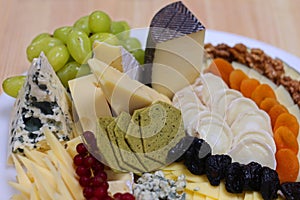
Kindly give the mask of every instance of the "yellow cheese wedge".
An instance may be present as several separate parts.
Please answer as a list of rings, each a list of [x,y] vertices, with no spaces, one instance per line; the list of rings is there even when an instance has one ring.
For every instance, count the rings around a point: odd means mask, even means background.
[[[107,116],[111,116],[111,112],[109,106],[103,93],[100,87],[101,86],[97,86],[97,78],[92,74],[90,75],[74,79],[68,82],[72,98],[74,103],[75,109],[79,119],[83,131],[89,131],[96,132],[96,119],[100,117]]]
[[[123,73],[94,58],[88,61],[89,65],[96,76],[99,83],[100,84],[106,98],[109,102],[112,108],[117,115],[123,111],[128,112],[132,114],[134,110],[148,106],[153,102],[159,100],[166,102],[171,104],[170,100],[165,96],[157,92],[151,88],[135,80],[130,79],[127,75]]]

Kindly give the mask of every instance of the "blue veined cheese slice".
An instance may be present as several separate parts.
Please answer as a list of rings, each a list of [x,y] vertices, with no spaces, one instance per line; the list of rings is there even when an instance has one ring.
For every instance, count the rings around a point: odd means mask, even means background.
[[[141,77],[141,82],[151,85],[157,91],[164,94],[170,98],[172,98],[175,92],[176,92],[190,84],[192,84],[199,75],[203,65],[203,45],[205,32],[205,28],[201,23],[181,1],[170,4],[160,10],[153,18],[150,25],[145,54],[145,63],[143,75]]]
[[[9,145],[11,151],[15,153],[23,153],[24,148],[44,150],[48,149],[44,134],[42,130],[46,127],[61,141],[67,141],[74,137],[73,128],[73,122],[70,107],[70,99],[65,89],[56,75],[52,67],[43,53],[38,58],[34,60],[28,72],[27,78],[22,89],[20,90],[13,109],[10,128],[10,136]]]

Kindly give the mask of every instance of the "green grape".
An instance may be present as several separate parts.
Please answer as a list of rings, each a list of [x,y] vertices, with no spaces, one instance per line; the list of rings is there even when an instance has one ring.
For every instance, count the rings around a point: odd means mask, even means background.
[[[58,71],[60,69],[66,64],[69,59],[70,54],[69,53],[67,47],[64,45],[58,45],[60,46],[56,46],[49,50],[49,51],[46,55],[50,64],[51,64],[54,70],[54,71]]]
[[[75,62],[69,62],[62,68],[57,72],[57,74],[61,81],[63,85],[67,88],[68,86],[68,81],[73,79],[77,77],[80,77],[85,75],[90,74],[90,69],[88,65],[86,64],[80,65],[79,63]]]
[[[46,54],[47,54],[49,50],[55,46],[64,44],[61,41],[61,40],[55,38],[49,37],[44,37],[39,40],[35,41],[35,42],[30,44],[27,48],[26,51],[28,60],[31,62],[33,59],[39,57],[39,56],[42,51]]]
[[[48,33],[42,33],[38,35],[32,40],[31,44],[32,43],[33,43],[45,37],[50,37],[52,36]]]
[[[120,40],[124,40],[128,38],[129,38],[130,34],[130,27],[126,21],[113,21],[111,24],[111,25],[110,29],[112,34],[116,35]]]
[[[62,41],[65,45],[66,44],[69,33],[72,31],[73,27],[69,26],[65,26],[63,27],[58,28],[54,31],[53,36],[53,37],[58,39]]]
[[[19,76],[10,77],[4,80],[2,84],[2,87],[5,93],[10,96],[15,98],[17,97],[20,90],[23,86],[25,82],[26,78],[26,76],[21,76],[23,75]]]
[[[94,12],[90,14],[89,19],[89,26],[90,30],[94,33],[105,32],[110,32],[111,20],[109,16],[105,12],[101,11],[94,11]]]
[[[103,42],[116,46],[120,44],[120,43],[118,39],[115,35],[108,33],[97,33],[93,34],[90,38],[91,44],[93,44],[95,40],[102,42]]]
[[[91,31],[89,27],[89,16],[85,16],[83,17],[82,17],[75,22],[73,26],[78,29],[84,31],[88,36],[91,32]]]
[[[89,37],[87,36],[85,32],[78,30],[74,30],[76,29],[72,30],[68,37],[67,42],[67,46],[69,51],[71,55],[74,59],[77,62],[81,64],[85,63],[91,56],[91,45]]]
[[[132,37],[127,38],[126,40],[124,40],[122,44],[124,48],[130,52],[138,49],[141,49],[141,45],[140,41],[136,38]]]
[[[131,52],[135,58],[139,63],[140,64],[142,64],[140,65],[144,64],[144,58],[145,54],[144,50],[140,49],[136,49],[138,50],[133,50],[135,51]]]

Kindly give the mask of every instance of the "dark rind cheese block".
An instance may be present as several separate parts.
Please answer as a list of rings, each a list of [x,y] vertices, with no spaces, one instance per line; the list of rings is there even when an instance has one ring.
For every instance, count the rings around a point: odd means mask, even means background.
[[[141,137],[140,126],[140,116],[139,116],[142,111],[146,109],[147,108],[142,108],[144,109],[135,110],[132,116],[125,138],[130,148],[136,155],[138,159],[145,167],[147,172],[153,171],[163,166],[165,164],[160,162],[159,162],[146,156],[143,147],[143,142]]]
[[[169,104],[159,101],[151,105],[148,109],[147,109],[140,114],[140,121],[144,152],[146,152],[147,156],[160,162],[165,162],[168,153],[170,149],[178,143],[185,135],[181,113],[178,109]]]
[[[144,172],[147,170],[146,169],[132,150],[127,143],[125,139],[125,137],[131,118],[130,114],[125,112],[122,112],[117,118],[117,123],[114,129],[114,132],[117,144],[121,157],[122,162],[129,166],[127,168],[123,167],[129,171],[136,173]]]
[[[95,138],[96,136],[97,146],[98,148],[103,162],[111,168],[116,170],[119,171],[120,171],[121,168],[119,164],[113,149],[111,140],[109,138],[107,130],[107,126],[116,119],[112,118],[114,117],[102,117],[98,119],[98,123],[96,129]]]
[[[146,84],[150,84],[155,89],[171,98],[172,98],[175,92],[192,83],[198,77],[202,67],[203,55],[203,48],[205,28],[201,23],[189,10],[183,3],[179,1],[166,6],[159,11],[153,18],[150,25],[145,54],[145,66],[140,81]]]

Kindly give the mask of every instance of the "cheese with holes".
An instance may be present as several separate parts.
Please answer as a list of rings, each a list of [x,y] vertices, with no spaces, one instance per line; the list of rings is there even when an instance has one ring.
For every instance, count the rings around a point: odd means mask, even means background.
[[[10,138],[9,143],[11,151],[23,153],[25,147],[33,150],[34,148],[44,150],[48,149],[48,146],[45,140],[45,136],[42,130],[44,128],[49,128],[54,135],[61,141],[67,141],[73,137],[73,122],[70,107],[70,99],[65,89],[56,75],[52,67],[42,52],[39,58],[34,60],[28,72],[27,78],[22,89],[20,91],[15,103],[12,114],[10,129]]]
[[[94,58],[88,61],[88,63],[96,77],[103,91],[106,98],[111,106],[113,110],[118,116],[122,111],[126,112],[133,113],[134,110],[148,106],[153,102],[159,100],[166,102],[171,104],[170,100],[165,96],[159,93],[153,89],[135,80],[131,79],[128,75],[123,73],[108,65]]]
[[[203,63],[203,45],[205,32],[205,28],[201,23],[182,2],[175,2],[161,9],[153,18],[151,22],[147,41],[147,45],[145,53],[145,63],[150,65],[144,66],[143,81],[151,84],[153,88],[171,98],[173,97],[174,93],[186,86],[193,83],[200,73]]]
[[[111,112],[108,104],[100,86],[97,85],[97,81],[94,75],[93,74],[74,79],[69,81],[68,83],[76,113],[77,113],[79,126],[84,131],[90,131],[95,132],[96,128],[97,118],[105,116],[111,116]]]

